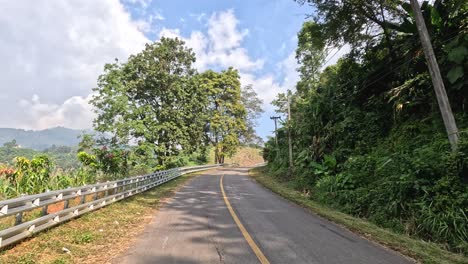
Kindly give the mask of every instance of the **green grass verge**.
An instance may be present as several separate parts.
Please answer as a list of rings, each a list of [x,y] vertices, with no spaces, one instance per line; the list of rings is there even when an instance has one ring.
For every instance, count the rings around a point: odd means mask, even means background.
[[[444,250],[437,244],[415,239],[403,234],[398,234],[386,229],[381,228],[363,219],[354,217],[331,208],[310,199],[286,184],[271,176],[268,176],[264,168],[256,168],[249,171],[249,173],[255,180],[274,192],[287,199],[317,214],[369,239],[403,254],[423,263],[437,264],[452,263],[468,263],[467,257]]]
[[[87,214],[44,232],[38,234],[14,246],[0,251],[0,263],[21,263],[25,264],[34,263],[108,263],[111,259],[124,251],[151,220],[162,199],[169,197],[178,187],[196,174],[182,176],[146,192],[142,193]],[[71,253],[64,253],[63,248],[69,249]]]

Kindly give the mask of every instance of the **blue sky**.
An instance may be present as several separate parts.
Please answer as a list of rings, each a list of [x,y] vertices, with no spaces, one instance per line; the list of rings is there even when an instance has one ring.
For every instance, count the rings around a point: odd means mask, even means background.
[[[248,71],[258,78],[265,76],[273,76],[273,83],[282,87],[278,88],[271,87],[275,92],[284,91],[292,83],[285,81],[285,78],[293,79],[297,78],[294,69],[296,65],[292,65],[293,69],[282,69],[282,64],[289,62],[291,65],[291,57],[297,46],[297,34],[310,8],[306,6],[302,6],[291,0],[271,1],[267,0],[247,1],[214,1],[210,0],[194,1],[160,1],[155,0],[145,5],[146,2],[132,1],[125,2],[126,7],[131,13],[133,20],[147,20],[153,15],[153,19],[150,24],[151,30],[144,33],[151,39],[157,39],[160,32],[166,28],[179,29],[181,37],[187,37],[194,31],[206,32],[208,28],[208,20],[215,14],[230,11],[238,21],[237,29],[240,31],[247,30],[248,32],[241,42],[241,47],[245,48],[249,57],[253,60],[263,60],[263,66],[253,71]],[[270,97],[261,96],[265,101],[265,113],[259,121],[258,134],[264,138],[272,132],[274,128],[273,124],[269,117],[274,114],[271,107],[267,106]],[[215,64],[210,66],[215,69],[220,66]],[[244,82],[243,85],[249,84]]]
[[[57,126],[76,128],[90,128],[95,115],[94,110],[88,103],[93,94],[92,90],[105,63],[113,62],[115,58],[124,61],[132,54],[140,52],[146,43],[156,41],[162,36],[182,38],[197,54],[196,68],[200,71],[208,69],[221,70],[232,66],[240,71],[242,85],[252,84],[264,103],[265,113],[259,121],[258,134],[264,138],[272,133],[274,126],[269,117],[275,113],[270,103],[277,93],[293,89],[298,78],[296,61],[294,57],[297,41],[296,35],[311,9],[307,6],[301,6],[292,0],[221,1],[211,0],[188,1],[136,0],[82,0],[78,1],[38,0],[33,3],[25,1],[0,1],[0,10],[4,10],[0,18],[0,51],[1,65],[0,86],[0,102],[3,106],[3,112],[0,116],[0,127],[11,127],[37,130]]]

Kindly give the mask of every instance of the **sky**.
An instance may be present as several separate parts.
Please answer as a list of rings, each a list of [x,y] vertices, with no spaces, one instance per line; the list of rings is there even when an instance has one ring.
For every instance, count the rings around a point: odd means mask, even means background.
[[[275,113],[270,103],[278,93],[293,89],[298,79],[297,64],[294,56],[297,45],[297,34],[311,9],[307,6],[301,6],[292,0],[278,0],[226,1],[210,0],[187,1],[177,0],[168,1],[154,0],[36,0],[32,1],[0,1],[0,113],[0,127],[10,127],[36,130],[59,126],[80,129],[91,128],[94,115],[92,107],[88,103],[98,76],[102,73],[104,64],[115,60],[126,61],[129,55],[139,53],[146,43],[157,41],[161,37],[180,37],[196,53],[197,59],[195,66],[199,72],[208,69],[221,70],[232,66],[240,71],[242,86],[251,84],[264,102],[264,113],[260,119],[257,134],[264,138],[273,133],[274,125],[269,117]]]

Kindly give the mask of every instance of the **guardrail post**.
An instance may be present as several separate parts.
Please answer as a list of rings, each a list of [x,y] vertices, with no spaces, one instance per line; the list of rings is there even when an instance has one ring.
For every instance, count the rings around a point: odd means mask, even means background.
[[[106,185],[105,187],[106,191],[105,192],[104,197],[107,197],[109,193],[108,187],[110,186]],[[109,182],[108,180],[107,183]]]
[[[22,223],[23,213],[24,212],[20,212],[16,214],[15,219],[15,225],[18,225]]]
[[[42,207],[41,216],[44,216],[48,214],[48,205],[46,205]]]

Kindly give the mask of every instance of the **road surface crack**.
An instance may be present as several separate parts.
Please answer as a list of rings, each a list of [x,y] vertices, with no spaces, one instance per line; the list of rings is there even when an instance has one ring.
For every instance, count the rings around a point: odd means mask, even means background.
[[[222,251],[223,250],[219,247],[217,243],[214,243],[215,248],[219,257],[220,263],[224,263],[224,257]]]

